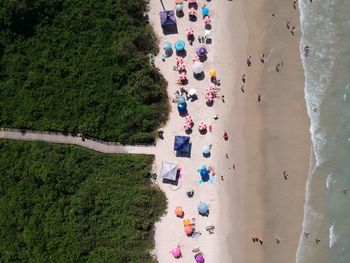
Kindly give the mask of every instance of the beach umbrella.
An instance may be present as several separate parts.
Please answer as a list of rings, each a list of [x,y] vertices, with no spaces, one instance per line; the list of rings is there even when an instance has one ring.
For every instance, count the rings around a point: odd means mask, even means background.
[[[211,23],[211,19],[210,16],[206,16],[205,18],[204,16],[204,21],[205,25],[207,25]]]
[[[197,11],[196,10],[196,9],[192,7],[193,8],[190,8],[188,12],[189,12],[189,15],[194,16],[196,16]]]
[[[185,104],[178,104],[178,108],[177,106],[179,112],[182,113],[186,113],[187,111],[187,105]]]
[[[202,46],[198,48],[196,52],[198,56],[202,57],[206,55],[207,51],[205,47],[203,46]]]
[[[208,39],[212,38],[211,37],[212,31],[208,29],[205,29],[205,37]]]
[[[180,207],[176,207],[175,212],[176,216],[179,217],[183,217],[184,213],[183,209]]]
[[[208,213],[209,209],[208,205],[204,202],[200,202],[197,207],[199,214],[204,215],[206,215]]]
[[[196,90],[194,89],[190,89],[188,93],[190,96],[194,96],[196,94]]]
[[[180,64],[184,62],[183,58],[179,56],[175,58],[177,59],[176,60],[177,64]]]
[[[203,7],[202,10],[202,15],[204,16],[208,16],[209,14],[209,9],[207,7]]]
[[[193,227],[190,225],[186,225],[184,228],[184,230],[186,234],[187,235],[191,235],[193,232]]]
[[[205,261],[203,255],[200,253],[196,254],[195,257],[196,263],[204,263]]]
[[[202,148],[202,153],[205,154],[205,155],[210,153],[210,147],[208,145],[204,145]]]
[[[188,114],[185,118],[186,122],[193,123],[192,117],[189,115]]]
[[[191,227],[192,224],[189,218],[185,218],[183,221],[183,225],[186,226],[190,225]]]
[[[186,70],[186,65],[183,63],[181,63],[177,66],[179,71],[183,71]]]
[[[206,125],[203,121],[199,123],[198,128],[201,132],[202,131],[206,129],[208,127]]]
[[[191,27],[190,27],[186,29],[186,34],[189,36],[194,34],[194,29]]]
[[[185,46],[185,42],[181,40],[178,41],[177,40],[174,46],[174,47],[177,51],[181,51],[184,50]]]
[[[188,3],[195,3],[197,1],[195,0],[188,0]]]
[[[215,78],[216,76],[216,71],[214,69],[210,69],[209,73],[210,75],[210,77]]]
[[[193,63],[192,69],[194,74],[199,74],[203,72],[203,64],[201,62],[197,61]]]
[[[187,76],[185,72],[181,72],[179,78],[182,82],[183,81],[187,79]]]
[[[209,172],[207,168],[206,167],[202,167],[199,171],[201,177],[203,181],[208,181],[209,179]]]
[[[192,124],[188,122],[186,122],[184,126],[185,130],[191,130],[192,128]]]
[[[179,12],[183,11],[183,4],[176,4],[175,8],[177,12]]]
[[[195,62],[200,62],[200,60],[199,55],[198,57],[197,55],[193,57],[192,61]]]
[[[168,52],[172,50],[172,47],[170,43],[169,42],[165,42],[163,47],[166,52]]]
[[[174,257],[175,258],[179,258],[181,255],[181,251],[179,247],[179,246],[176,247],[172,249],[172,254]]]
[[[183,2],[183,0],[175,0],[175,4],[182,4]]]
[[[182,95],[178,97],[178,104],[186,104],[186,98]]]

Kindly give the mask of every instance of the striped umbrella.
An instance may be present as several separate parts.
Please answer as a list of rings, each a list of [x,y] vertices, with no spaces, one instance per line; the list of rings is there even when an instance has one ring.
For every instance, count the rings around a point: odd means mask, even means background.
[[[180,81],[181,79],[182,81],[187,79],[187,76],[185,72],[181,72],[179,77]]]
[[[205,18],[204,16],[204,21],[205,25],[207,25],[211,23],[211,19],[210,16],[206,16]]]
[[[186,122],[193,123],[193,120],[191,116],[189,115],[188,114],[185,118]]]
[[[207,127],[207,126],[203,121],[199,123],[198,128],[201,132],[202,131],[206,129]]]
[[[196,16],[197,11],[196,10],[196,9],[192,7],[193,8],[190,8],[188,12],[189,12],[189,15]]]
[[[178,56],[177,58],[176,56],[176,63],[178,64],[182,64],[184,62],[183,58]]]
[[[191,27],[190,27],[186,29],[186,32],[187,36],[193,35],[194,33],[194,29]]]
[[[197,55],[193,57],[192,61],[195,62],[199,62],[200,60],[199,55],[198,57]]]
[[[192,124],[187,122],[186,122],[184,126],[185,130],[191,130],[192,128]]]
[[[179,71],[183,71],[186,70],[186,65],[183,63],[179,64],[178,63],[178,67],[177,65]]]

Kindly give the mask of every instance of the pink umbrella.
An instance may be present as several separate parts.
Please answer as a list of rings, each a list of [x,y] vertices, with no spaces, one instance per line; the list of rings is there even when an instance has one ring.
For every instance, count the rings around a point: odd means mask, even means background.
[[[179,71],[183,71],[186,70],[186,65],[183,63],[182,63],[178,65],[178,69]]]
[[[185,72],[181,72],[179,78],[181,79],[179,80],[183,80],[182,81],[187,79],[186,73]]]
[[[198,124],[198,129],[201,131],[205,130],[207,127],[205,123],[204,122],[200,122],[199,126]]]
[[[186,122],[184,126],[185,130],[190,130],[192,128],[192,124],[187,122]]]
[[[190,27],[186,29],[186,34],[189,36],[194,34],[194,29],[191,27]]]
[[[195,3],[197,1],[195,0],[188,0],[189,3]]]
[[[190,8],[188,12],[189,12],[189,15],[196,16],[196,12],[197,12],[195,8],[191,7],[193,8]]]
[[[183,59],[182,57],[176,57],[176,60],[177,64],[182,64],[184,60]]]
[[[175,258],[179,258],[181,255],[181,251],[179,247],[179,246],[176,247],[172,249],[172,254],[174,257]]]
[[[211,19],[210,16],[206,16],[205,18],[204,16],[204,21],[205,25],[207,25],[211,23]]]
[[[199,63],[200,59],[199,56],[195,55],[197,56],[194,56],[192,60],[193,62],[197,62],[198,61]]]
[[[213,100],[213,96],[210,94],[206,95],[205,97],[207,101],[208,102],[212,102]]]

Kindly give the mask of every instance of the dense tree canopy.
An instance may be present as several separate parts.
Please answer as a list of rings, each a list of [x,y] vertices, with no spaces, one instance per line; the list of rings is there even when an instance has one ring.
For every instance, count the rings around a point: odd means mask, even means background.
[[[118,0],[2,0],[0,6],[0,125],[4,127],[77,132],[106,140],[119,141],[123,143],[154,142],[153,132],[166,118],[168,110],[166,95],[166,82],[157,69],[149,64],[148,54],[157,52],[156,38],[150,26],[142,17],[147,5],[144,0],[136,0],[130,1]]]
[[[153,157],[138,155],[109,155],[97,153],[76,147],[52,145],[40,142],[36,143],[0,141],[0,262],[60,262],[64,263],[91,262],[138,262],[142,263],[153,262],[148,250],[153,247],[152,225],[164,211],[166,203],[162,192],[151,186],[147,175]]]

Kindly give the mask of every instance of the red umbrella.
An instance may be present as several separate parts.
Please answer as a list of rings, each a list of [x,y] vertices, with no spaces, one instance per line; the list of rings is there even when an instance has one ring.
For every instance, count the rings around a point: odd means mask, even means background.
[[[206,125],[203,121],[199,123],[201,124],[198,125],[198,129],[201,131],[205,130],[207,127]]]
[[[193,123],[193,120],[191,116],[189,115],[188,114],[185,118],[186,122]]]
[[[199,56],[195,55],[197,56],[194,56],[192,60],[193,62],[197,62],[198,61],[199,63],[200,59]]]
[[[206,26],[207,25],[211,23],[211,19],[210,16],[207,16],[204,18],[204,22]]]

